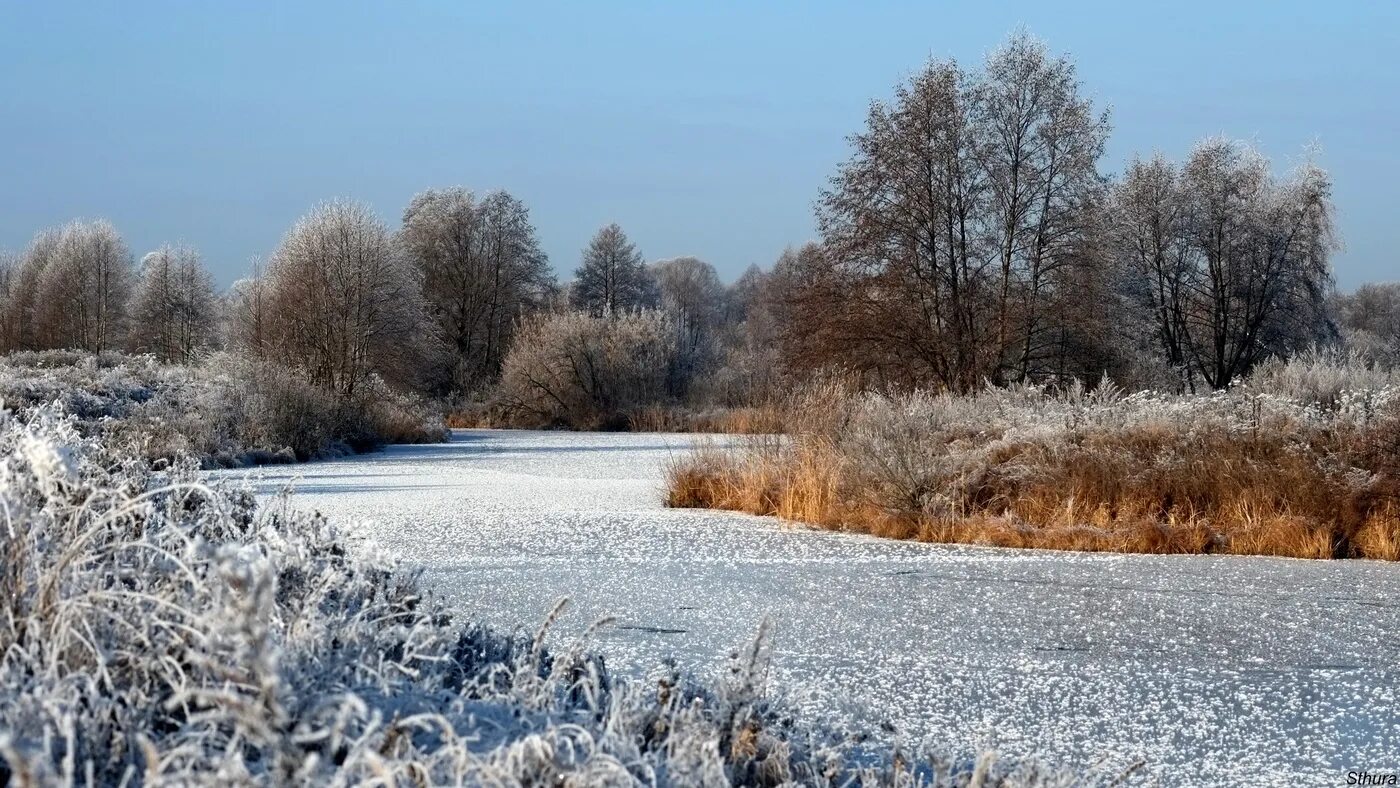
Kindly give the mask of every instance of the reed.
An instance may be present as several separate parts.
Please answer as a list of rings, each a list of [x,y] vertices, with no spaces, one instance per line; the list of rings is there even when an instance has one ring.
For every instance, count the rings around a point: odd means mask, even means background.
[[[792,430],[785,440],[751,440],[732,451],[705,445],[669,468],[669,505],[727,509],[788,518],[823,527],[902,539],[1048,549],[1150,553],[1224,553],[1316,558],[1371,558],[1396,561],[1400,554],[1400,386],[1354,391],[1329,378],[1325,402],[1292,392],[1284,396],[1245,386],[1209,395],[1122,394],[1107,387],[1093,393],[1077,387],[1057,392],[1031,387],[991,389],[969,396],[921,393],[892,397],[825,390],[796,397],[783,418]]]

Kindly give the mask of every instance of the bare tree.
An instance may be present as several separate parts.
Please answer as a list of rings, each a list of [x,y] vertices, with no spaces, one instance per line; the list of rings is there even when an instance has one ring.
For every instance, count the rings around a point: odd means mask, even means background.
[[[1058,307],[1081,277],[1069,268],[1090,263],[1089,226],[1104,189],[1097,167],[1107,133],[1107,122],[1080,93],[1072,62],[1051,57],[1040,42],[1020,34],[992,54],[981,71],[969,74],[952,62],[933,62],[896,90],[893,102],[872,104],[864,131],[851,138],[855,151],[821,197],[817,211],[825,251],[806,255],[793,289],[785,289],[789,313],[815,321],[786,331],[805,351],[895,385],[936,385],[963,391],[983,382],[1063,374],[1066,328],[1054,322],[1066,312]]]
[[[758,264],[752,264],[724,291],[722,322],[728,325],[736,325],[744,322],[752,311],[763,299],[764,289],[769,276]]]
[[[720,322],[724,305],[725,290],[714,267],[710,264],[695,257],[681,257],[659,261],[649,266],[657,288],[661,307],[704,329],[713,329]]]
[[[989,56],[983,69],[969,74],[950,62],[933,62],[896,90],[893,102],[872,104],[864,131],[852,138],[854,151],[818,202],[822,247],[789,254],[775,270],[773,296],[789,360],[809,367],[841,366],[889,385],[935,385],[961,391],[992,381],[1081,377],[1122,369],[1145,335],[1153,338],[1166,367],[1178,370],[1184,386],[1224,387],[1269,356],[1285,354],[1335,335],[1326,310],[1333,243],[1330,179],[1311,163],[1284,180],[1273,177],[1266,160],[1248,147],[1218,139],[1202,143],[1180,170],[1161,158],[1131,164],[1121,183],[1110,190],[1097,169],[1108,131],[1108,120],[1082,95],[1073,64],[1028,36],[1018,35]]]
[[[53,259],[62,230],[48,229],[36,234],[24,252],[14,259],[4,307],[3,318],[9,338],[8,350],[32,350],[47,347],[39,322],[40,314],[36,311],[40,285],[44,273]]]
[[[1003,377],[1022,379],[1048,371],[1040,361],[1056,353],[1056,337],[1064,337],[1064,329],[1046,321],[1047,301],[1053,301],[1066,282],[1080,278],[1066,268],[1087,261],[1082,244],[1105,182],[1096,169],[1110,129],[1106,114],[1096,114],[1091,103],[1080,95],[1074,64],[1065,57],[1053,58],[1041,41],[1020,32],[992,54],[972,88],[972,120],[976,141],[976,158],[988,188],[983,227],[996,252],[996,342],[1005,351]]]
[[[1338,296],[1335,300],[1335,308],[1348,348],[1366,358],[1393,366],[1400,365],[1400,283],[1365,283],[1352,293]]]
[[[346,403],[351,402],[372,373],[401,384],[414,383],[425,321],[419,278],[385,225],[362,204],[332,201],[319,207],[298,222],[283,240],[268,266],[266,330],[270,349],[285,362],[305,371],[311,381]]]
[[[576,271],[570,294],[572,305],[596,316],[603,316],[655,306],[657,299],[654,285],[644,264],[642,255],[617,224],[612,223],[599,230],[584,251],[582,262]]]
[[[823,238],[823,249],[806,248],[777,265],[782,315],[802,321],[785,325],[784,335],[791,349],[808,366],[841,365],[883,381],[912,385],[928,381],[960,390],[973,386],[992,373],[1000,355],[989,351],[986,335],[992,284],[975,222],[986,187],[975,160],[969,116],[967,76],[953,63],[932,63],[897,90],[892,104],[872,103],[864,131],[850,138],[855,151],[818,200],[818,222]]]
[[[270,304],[270,286],[260,259],[254,258],[249,276],[234,282],[221,300],[222,332],[227,346],[258,359],[266,357],[271,351],[271,335],[268,327]]]
[[[19,349],[22,326],[22,311],[14,306],[15,287],[23,259],[22,255],[15,254],[4,250],[0,255],[0,353],[7,353]]]
[[[401,235],[405,248],[422,275],[424,296],[445,351],[434,385],[441,390],[469,391],[493,382],[499,375],[501,363],[521,316],[541,307],[553,290],[554,280],[524,204],[504,191],[493,192],[478,200],[464,188],[430,190],[416,196],[405,211]]]
[[[1183,371],[1184,387],[1195,389],[1198,381],[1211,388],[1223,388],[1268,357],[1287,354],[1336,335],[1326,308],[1332,285],[1329,257],[1334,244],[1330,178],[1323,170],[1308,162],[1286,180],[1275,179],[1265,158],[1249,146],[1215,137],[1198,145],[1181,171],[1159,157],[1148,163],[1134,162],[1114,194],[1115,234],[1119,257],[1140,279],[1132,294],[1155,316],[1156,332],[1164,356]]]
[[[104,219],[88,222],[75,221],[64,227],[40,276],[33,309],[35,326],[43,346],[59,348],[75,348],[97,352],[119,346],[125,327],[125,309],[134,277],[131,256],[115,228]]]
[[[204,265],[197,251],[187,247],[166,245],[144,256],[130,307],[132,324],[127,343],[136,352],[151,352],[166,362],[189,363],[200,349],[208,347],[213,343],[216,314],[213,278]]]
[[[720,330],[724,304],[725,290],[713,266],[695,257],[680,257],[651,264],[648,273],[655,284],[658,301],[662,309],[672,316],[672,326],[676,334],[677,353],[668,378],[669,392],[676,397],[686,396],[691,383],[699,378],[702,373],[714,365],[719,355]]]
[[[1159,388],[1172,382],[1168,367],[1157,359],[1157,347],[1151,340],[1151,324],[1137,302],[1125,296],[1124,273],[1115,259],[1106,205],[1086,206],[1080,236],[1062,252],[1064,257],[1050,275],[1053,287],[1043,288],[1035,294],[1034,352],[1027,377],[1053,383],[1083,382],[1093,385],[1107,378],[1134,389]]]
[[[1188,292],[1189,258],[1185,234],[1185,217],[1179,174],[1175,166],[1159,154],[1148,161],[1132,160],[1114,191],[1111,213],[1113,220],[1113,239],[1127,274],[1122,282],[1129,297],[1150,315],[1158,350],[1167,364],[1181,375],[1182,387],[1187,383],[1187,340],[1184,322]]]

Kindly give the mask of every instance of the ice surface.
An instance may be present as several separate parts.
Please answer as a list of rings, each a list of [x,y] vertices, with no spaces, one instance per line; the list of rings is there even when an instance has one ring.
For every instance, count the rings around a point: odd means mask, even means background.
[[[1380,562],[1221,557],[1118,556],[916,544],[811,530],[769,518],[662,508],[661,474],[666,461],[697,439],[690,435],[456,431],[450,444],[391,448],[379,454],[260,471],[257,486],[265,494],[296,480],[295,506],[320,510],[425,570],[429,583],[465,613],[505,627],[535,627],[561,595],[576,604],[559,635],[566,638],[605,614],[619,619],[595,644],[614,667],[642,672],[670,654],[696,673],[717,670],[730,650],[748,640],[765,614],[775,621],[774,682],[804,716],[860,730],[891,723],[910,740],[993,748],[1068,765],[1142,757],[1162,784],[1336,785],[1353,769],[1395,769],[1399,763],[1400,566]]]

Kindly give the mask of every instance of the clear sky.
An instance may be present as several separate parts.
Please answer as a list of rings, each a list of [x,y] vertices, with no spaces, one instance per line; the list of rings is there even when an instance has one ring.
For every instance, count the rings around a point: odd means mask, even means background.
[[[505,188],[526,202],[555,269],[571,272],[588,237],[603,223],[618,221],[650,259],[691,254],[710,260],[726,279],[813,236],[812,202],[846,152],[845,136],[860,129],[866,107],[931,57],[954,56],[969,66],[1020,26],[1076,59],[1087,92],[1112,109],[1114,130],[1104,166],[1115,171],[1133,152],[1157,149],[1179,158],[1202,136],[1217,133],[1253,140],[1284,169],[1313,141],[1333,174],[1344,248],[1335,265],[1340,285],[1400,277],[1400,2],[1101,2],[1097,3],[469,2],[0,2],[0,249],[20,250],[35,230],[76,217],[108,216],[138,255],[167,240],[199,247],[224,285],[244,274],[252,255],[268,255],[292,221],[320,200],[340,196],[364,200],[395,226],[412,194],[429,187]]]

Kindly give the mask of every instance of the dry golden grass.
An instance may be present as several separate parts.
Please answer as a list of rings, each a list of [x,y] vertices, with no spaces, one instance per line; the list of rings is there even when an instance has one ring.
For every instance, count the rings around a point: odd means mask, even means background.
[[[448,413],[445,419],[447,427],[483,429],[538,429],[565,426],[578,429],[603,429],[635,432],[706,433],[740,435],[778,434],[783,428],[780,410],[772,407],[721,408],[702,410],[656,406],[639,409],[598,424],[561,424],[528,417],[493,404],[476,404],[456,408]]]
[[[1324,436],[1330,443],[1305,450],[1290,436],[1257,433],[1235,434],[1172,430],[1158,424],[1112,430],[1071,432],[1051,438],[999,443],[980,456],[982,464],[941,480],[943,496],[937,506],[918,507],[908,502],[931,491],[903,489],[869,467],[862,467],[832,441],[813,435],[795,435],[789,443],[754,441],[738,452],[704,447],[670,467],[668,505],[724,509],[786,518],[824,527],[898,539],[1063,550],[1169,554],[1223,553],[1313,558],[1369,558],[1400,561],[1400,505],[1384,478],[1358,489],[1334,464],[1332,453],[1342,452],[1335,429]]]
[[[1395,561],[1400,559],[1400,513],[1393,504],[1385,511],[1368,518],[1358,530],[1353,540],[1360,554],[1370,558]]]
[[[449,413],[445,418],[446,427],[457,429],[493,429],[501,426],[487,409],[474,409],[472,410],[463,410]]]
[[[840,480],[821,455],[801,451],[791,458],[783,451],[778,440],[759,438],[749,444],[746,461],[735,462],[724,450],[711,445],[701,445],[690,455],[674,462],[669,470],[668,506],[682,508],[720,508],[774,516],[824,525],[837,525],[829,518],[837,509],[837,486]]]
[[[698,411],[683,408],[653,406],[631,412],[627,417],[628,429],[634,432],[710,433],[722,434],[749,435],[777,433],[782,431],[781,415],[778,409],[770,407],[755,407],[723,408]]]

